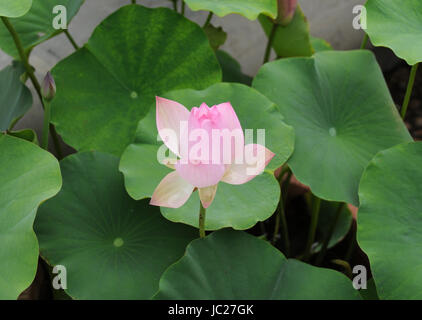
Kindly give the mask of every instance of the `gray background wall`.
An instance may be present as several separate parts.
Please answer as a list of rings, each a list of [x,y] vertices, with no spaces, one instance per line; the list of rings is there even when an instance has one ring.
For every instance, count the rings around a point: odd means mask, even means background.
[[[355,30],[352,26],[353,17],[353,7],[358,4],[364,4],[366,0],[298,0],[309,21],[312,35],[324,38],[332,44],[335,49],[342,50],[359,48],[364,32]],[[238,15],[230,15],[223,18],[213,17],[213,24],[222,27],[228,34],[227,42],[222,48],[231,54],[241,63],[244,73],[254,76],[261,65],[267,39],[257,21],[250,21]],[[83,45],[89,38],[95,27],[106,17],[120,7],[131,2],[128,0],[86,0],[80,11],[70,24],[69,30],[79,45]],[[63,34],[40,45],[31,53],[30,63],[36,67],[36,75],[41,81],[45,73],[49,70],[59,61],[75,51]],[[16,126],[15,130],[30,127],[35,129],[40,136],[43,118],[41,106],[36,95],[34,93],[34,106]],[[172,3],[167,0],[138,0],[139,4],[151,7],[165,6],[172,7]],[[191,19],[199,23],[204,23],[208,12],[193,12],[187,9],[186,15]],[[0,70],[11,62],[11,58],[0,51]],[[27,85],[31,86],[29,80]]]

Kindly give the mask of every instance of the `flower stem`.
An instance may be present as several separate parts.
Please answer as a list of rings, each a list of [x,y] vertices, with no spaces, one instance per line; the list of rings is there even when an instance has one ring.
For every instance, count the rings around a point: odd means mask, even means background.
[[[287,196],[288,188],[289,188],[292,175],[292,172],[289,167],[289,170],[287,172],[287,176],[285,180],[281,186],[281,189],[283,197],[283,202],[286,202],[287,198]]]
[[[268,62],[270,58],[271,52],[272,47],[275,36],[277,29],[278,25],[274,23],[271,30],[268,40],[268,41],[264,58],[264,64]]]
[[[64,32],[70,42],[76,51],[77,49],[78,51],[79,47],[76,42],[67,29],[65,29]]]
[[[42,135],[41,146],[44,150],[48,150],[48,146],[49,130],[50,126],[51,110],[51,102],[44,100],[44,107],[45,105],[44,114],[44,119]]]
[[[63,159],[63,152],[60,143],[59,137],[54,125],[50,123],[50,132],[57,155],[57,157],[59,160]]]
[[[309,230],[307,243],[304,256],[304,261],[308,261],[311,255],[312,244],[314,243],[319,216],[320,209],[321,199],[315,196],[314,195],[312,203],[311,222]]]
[[[336,213],[335,217],[325,238],[320,252],[316,260],[316,265],[320,265],[323,260],[324,257],[328,248],[329,242],[331,239],[341,214],[345,205],[345,203],[344,202],[339,204]]]
[[[366,32],[362,41],[362,43],[360,49],[365,49],[367,45],[369,38],[368,34]]]
[[[290,256],[290,243],[288,229],[283,198],[283,196],[281,193],[278,211],[279,212],[278,216],[281,221],[282,233],[283,236],[284,250],[285,255],[288,257]],[[273,239],[273,242],[275,242],[275,239]],[[277,232],[278,234],[278,229]]]
[[[174,11],[178,12],[176,11],[178,11],[177,8],[177,4],[178,0],[172,0],[173,2],[173,7]]]
[[[203,24],[203,28],[206,28],[211,22],[213,16],[213,12],[210,12],[208,15],[207,19],[204,25]]]
[[[264,222],[260,221],[262,222],[259,222],[259,224],[260,230],[262,234],[261,237],[263,237],[263,239],[267,240],[267,235],[266,228]]]
[[[411,71],[409,80],[403,105],[401,109],[401,115],[403,120],[405,119],[408,106],[411,98],[415,80],[417,71],[419,64],[418,62],[417,64],[413,65]]]
[[[32,83],[35,89],[43,107],[45,110],[41,92],[41,88],[39,82],[35,76],[33,67],[29,64],[29,60],[26,54],[23,46],[19,36],[13,26],[10,22],[7,17],[1,17],[1,19],[11,35],[13,39],[21,60]],[[58,138],[57,133],[53,125],[51,125],[50,128],[53,138],[54,143],[59,159],[61,159],[62,155],[61,149]]]
[[[203,206],[201,201],[200,203],[200,207],[199,220],[199,230],[200,238],[204,238],[205,236],[205,222],[206,214],[206,210]]]
[[[281,188],[280,198],[277,211],[275,226],[272,243],[275,245],[281,224],[282,230],[283,239],[284,247],[284,252],[287,257],[291,256],[290,255],[290,244],[288,228],[285,211],[285,202],[289,184],[292,174],[291,170],[287,166],[287,169],[281,172],[279,178],[280,190]],[[287,177],[283,183],[283,176],[287,171]]]
[[[350,262],[351,259],[357,245],[356,236],[357,235],[353,234],[352,237],[351,241],[350,241],[348,249],[345,255],[344,261],[345,260]]]

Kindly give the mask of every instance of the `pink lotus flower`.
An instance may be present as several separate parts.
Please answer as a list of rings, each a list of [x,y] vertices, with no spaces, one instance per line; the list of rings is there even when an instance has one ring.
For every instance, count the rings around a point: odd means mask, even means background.
[[[156,122],[159,135],[166,146],[178,157],[171,163],[162,163],[176,170],[167,175],[160,183],[153,193],[150,203],[151,205],[175,208],[181,207],[189,198],[194,190],[198,189],[200,199],[204,208],[209,207],[214,199],[219,181],[220,182],[236,185],[244,184],[263,172],[265,168],[275,155],[262,145],[256,144],[245,145],[243,130],[236,114],[230,103],[223,103],[210,108],[204,102],[199,108],[195,107],[190,111],[177,102],[158,97],[156,97]]]

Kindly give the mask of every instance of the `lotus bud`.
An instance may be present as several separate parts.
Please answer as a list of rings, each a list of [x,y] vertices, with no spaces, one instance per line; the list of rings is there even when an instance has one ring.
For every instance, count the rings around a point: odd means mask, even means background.
[[[43,98],[48,102],[52,101],[55,96],[56,92],[56,85],[54,79],[49,71],[47,73],[43,81],[41,91]]]
[[[283,26],[287,26],[293,19],[297,6],[297,0],[278,0],[278,16],[275,22]]]

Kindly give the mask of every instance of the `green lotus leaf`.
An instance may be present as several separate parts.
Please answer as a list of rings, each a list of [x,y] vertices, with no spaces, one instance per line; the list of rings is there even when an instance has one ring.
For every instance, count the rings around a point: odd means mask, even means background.
[[[364,300],[379,300],[379,299],[376,286],[373,278],[372,278],[367,281],[367,289],[361,289],[359,292]]]
[[[32,0],[0,0],[0,16],[14,18],[22,16],[28,12],[32,5]]]
[[[361,203],[359,210],[357,239],[360,246],[370,258],[371,269],[380,299],[422,299],[422,196],[422,142],[400,145],[378,153],[365,170],[359,188],[359,196]]]
[[[316,53],[313,57],[284,59],[263,65],[252,85],[279,106],[286,123],[294,127],[296,134],[295,150],[288,162],[297,179],[304,184],[310,186],[314,194],[326,200],[344,202],[358,206],[358,185],[364,169],[376,153],[398,144],[412,140],[398,113],[387,87],[382,73],[372,53],[365,50],[355,51],[325,51]]]
[[[37,134],[31,129],[22,129],[24,130],[13,131],[6,133],[9,135],[25,140],[33,143],[37,145],[39,144]]]
[[[370,38],[372,43],[376,46],[383,46],[391,48],[397,56],[407,61],[410,66],[422,61],[422,2],[419,0],[393,1],[375,0],[368,0],[366,4],[367,14],[367,27],[366,31]]]
[[[215,200],[207,210],[206,229],[213,230],[229,227],[237,229],[246,229],[252,227],[256,222],[265,220],[274,213],[279,199],[280,189],[272,173],[277,168],[287,161],[294,149],[294,133],[291,127],[285,125],[276,105],[271,102],[256,90],[241,84],[226,83],[219,83],[203,91],[197,91],[189,89],[173,91],[164,95],[164,97],[178,102],[190,109],[204,102],[210,106],[224,102],[230,101],[237,114],[243,129],[253,129],[254,138],[258,129],[265,129],[265,146],[276,154],[267,167],[268,171],[243,185],[231,185],[223,183],[219,184]],[[131,197],[137,200],[151,197],[155,189],[170,169],[158,163],[157,152],[162,143],[158,144],[154,107],[151,111],[139,124],[135,143],[129,146],[123,154],[121,159],[120,168],[124,175],[126,188]],[[162,214],[168,219],[175,222],[181,222],[198,227],[199,198],[197,192],[194,193],[185,205],[177,209],[161,208]]]
[[[307,56],[311,56],[313,52],[309,30],[309,24],[300,6],[298,6],[293,19],[291,23],[286,26],[278,25],[274,36],[273,47],[278,57],[284,58],[286,57]],[[261,14],[259,21],[267,36],[269,36],[273,27],[273,20]]]
[[[122,8],[104,20],[96,29],[87,44],[81,49],[56,65],[53,71],[58,90],[56,97],[52,104],[52,120],[65,142],[80,151],[97,150],[119,155],[133,140],[138,122],[147,114],[156,96],[170,90],[191,87],[197,89],[202,89],[221,80],[221,71],[217,60],[202,29],[196,24],[167,8],[150,9],[137,5],[130,5]]]
[[[246,75],[242,72],[241,66],[237,60],[236,60],[230,55],[226,52],[222,50],[217,50],[216,55],[221,67],[223,75],[223,82],[230,82],[241,83],[250,86],[252,83],[252,79],[250,76]]]
[[[313,250],[314,253],[320,251],[322,247],[322,244],[327,237],[330,237],[327,248],[329,249],[333,247],[344,239],[348,233],[351,227],[353,219],[352,215],[350,211],[346,205],[340,203],[323,201],[321,203],[320,211],[317,228],[318,234],[318,239],[317,237],[318,244]],[[333,228],[332,230],[334,222],[335,224],[334,230]]]
[[[29,51],[34,47],[64,31],[61,29],[58,30],[53,27],[53,20],[58,14],[53,14],[53,8],[59,5],[64,6],[66,9],[67,23],[69,24],[72,18],[76,15],[84,1],[85,0],[34,0],[31,8],[24,16],[14,19],[9,19],[19,36],[25,50]],[[12,37],[11,37],[9,32],[3,24],[0,24],[0,49],[6,53],[14,57],[19,58],[19,55]],[[18,0],[0,0],[1,1],[14,2]]]
[[[53,196],[61,189],[61,176],[58,162],[51,154],[41,149],[34,144],[15,137],[0,134],[0,174],[1,178],[0,193],[0,239],[2,246],[0,253],[0,299],[16,299],[22,291],[29,287],[35,276],[38,263],[38,244],[36,236],[33,230],[33,224],[38,206],[44,201]]]
[[[245,17],[250,20],[255,20],[261,13],[269,16],[273,18],[277,18],[277,0],[185,0],[186,4],[190,7],[191,10],[196,11],[203,10],[207,11],[211,11],[220,17],[223,17],[229,14],[239,14]]]
[[[206,299],[229,300],[282,300],[305,299],[360,299],[358,291],[354,289],[350,280],[345,276],[337,271],[315,267],[293,259],[286,259],[282,253],[268,243],[244,232],[226,229],[215,232],[203,239],[198,239],[189,244],[183,258],[168,268],[161,278],[159,286],[159,291],[154,299],[202,300]]]
[[[223,29],[220,25],[220,27],[216,27],[211,24],[209,24],[203,29],[206,34],[209,40],[211,46],[215,51],[225,43],[227,39],[227,34]]]
[[[165,269],[183,255],[186,245],[197,236],[197,230],[183,225],[171,223],[162,217],[157,207],[149,206],[147,201],[135,201],[128,196],[124,188],[123,177],[118,171],[118,158],[112,155],[96,152],[87,152],[70,156],[61,161],[61,168],[63,176],[63,189],[58,195],[41,206],[35,222],[35,230],[39,239],[41,253],[52,266],[61,265],[67,268],[67,294],[76,299],[148,299],[157,291],[159,278]]]
[[[13,64],[0,71],[0,131],[6,131],[20,118],[32,107],[32,95],[30,91],[20,79],[25,70],[22,64],[15,61]]]
[[[322,51],[333,50],[331,44],[324,39],[315,37],[311,37],[311,44],[314,52],[318,52]]]

